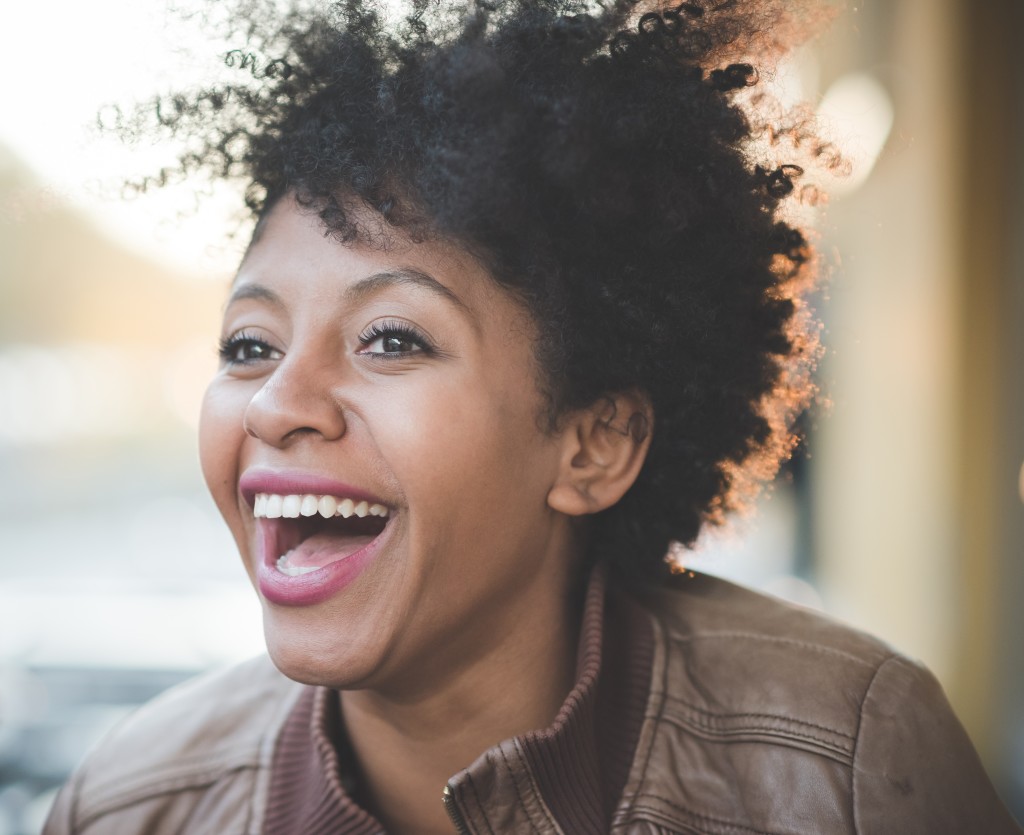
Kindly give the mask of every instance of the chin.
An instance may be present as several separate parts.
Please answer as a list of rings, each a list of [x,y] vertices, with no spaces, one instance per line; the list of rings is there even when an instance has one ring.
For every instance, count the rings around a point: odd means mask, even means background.
[[[378,665],[373,658],[381,656],[363,642],[358,646],[346,641],[337,633],[323,634],[322,629],[314,630],[281,623],[272,611],[264,611],[264,630],[267,649],[272,661],[283,675],[300,683],[337,689],[349,689],[361,687],[372,676]]]

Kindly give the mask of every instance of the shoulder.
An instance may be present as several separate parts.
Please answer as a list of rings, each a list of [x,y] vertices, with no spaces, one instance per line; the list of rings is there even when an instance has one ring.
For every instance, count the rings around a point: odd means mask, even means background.
[[[837,755],[853,754],[849,741],[856,737],[860,704],[879,668],[891,660],[911,664],[883,642],[817,612],[764,595],[717,578],[703,575],[683,575],[668,587],[650,590],[640,596],[645,606],[656,619],[664,640],[668,697],[702,710],[723,711],[730,715],[792,720],[804,726],[809,743],[832,748]],[[823,733],[812,732],[816,725]]]
[[[225,670],[208,673],[167,691],[131,715],[99,744],[61,792],[45,832],[50,833],[94,831],[111,831],[105,820],[111,813],[124,815],[122,830],[160,832],[173,830],[150,828],[151,820],[166,828],[173,819],[180,825],[182,815],[193,816],[198,803],[210,803],[211,787],[218,786],[218,809],[203,813],[211,819],[238,820],[247,817],[258,792],[262,772],[268,772],[277,733],[303,688],[280,674],[267,657],[262,656]]]
[[[685,822],[702,832],[838,832],[1019,832],[1001,805],[971,745],[934,677],[921,665],[901,655],[881,641],[822,615],[711,577],[683,575],[668,586],[634,595],[651,616],[657,637],[648,715],[637,754],[655,767],[634,768],[631,784],[639,809]],[[980,821],[988,822],[988,828],[970,829]]]
[[[207,772],[223,764],[244,764],[256,758],[269,729],[273,728],[275,716],[283,716],[292,700],[287,697],[303,687],[285,678],[264,655],[229,668],[201,675],[165,692],[135,712],[109,734],[88,760],[92,789],[99,789],[101,781],[122,784],[131,775],[142,775],[158,771],[163,774],[189,770],[187,766],[201,763]]]

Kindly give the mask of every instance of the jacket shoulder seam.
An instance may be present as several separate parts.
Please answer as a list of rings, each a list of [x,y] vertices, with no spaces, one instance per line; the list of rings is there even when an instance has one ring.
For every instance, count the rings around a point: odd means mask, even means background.
[[[726,640],[741,639],[745,641],[755,641],[765,643],[776,643],[794,646],[810,651],[837,657],[857,664],[870,669],[874,668],[878,662],[868,660],[856,654],[822,644],[783,636],[776,636],[744,631],[717,631],[686,634],[673,634],[669,640],[682,643],[692,643],[705,640]],[[890,652],[885,658],[892,657]]]
[[[856,790],[856,761],[861,734],[863,728],[864,712],[868,697],[883,668],[891,662],[901,660],[899,655],[892,654],[878,664],[871,679],[862,696],[858,714],[857,732],[854,740],[853,755],[853,766],[850,771],[851,820],[853,821],[854,835],[858,835],[860,831]]]
[[[144,773],[133,778],[120,776],[100,782],[88,787],[89,793],[95,796],[116,795],[122,791],[133,791],[136,787],[143,788],[168,779],[174,780],[187,779],[191,774],[202,780],[201,775],[208,775],[233,770],[241,765],[260,765],[259,751],[250,744],[235,744],[210,752],[194,755],[180,756],[167,764],[147,768]]]
[[[88,790],[91,796],[87,802],[78,802],[78,824],[83,828],[104,815],[161,795],[209,786],[230,775],[246,770],[255,770],[259,765],[258,759],[249,750],[242,755],[235,753],[233,757],[226,757],[220,762],[211,765],[208,760],[203,768],[197,763],[162,769],[126,785],[122,782],[116,788],[111,784],[103,785],[96,789]]]
[[[690,721],[681,716],[673,716],[666,714],[663,720],[687,732],[692,732],[719,740],[734,738],[738,741],[750,741],[752,737],[759,737],[763,743],[805,750],[814,749],[814,752],[827,757],[848,768],[852,766],[852,754],[851,749],[821,736],[790,729],[748,726],[730,730],[722,730]]]
[[[654,748],[654,740],[657,728],[661,723],[665,711],[667,686],[668,666],[666,662],[667,650],[667,632],[660,618],[654,612],[648,612],[655,639],[655,657],[651,672],[653,676],[660,671],[660,680],[657,686],[653,686],[653,679],[648,694],[648,701],[638,743],[644,740],[645,732],[647,736],[642,768],[639,772],[639,777],[628,801],[620,804],[620,808],[632,808],[641,794]],[[630,772],[637,770],[635,761],[631,766]],[[649,712],[652,705],[657,705],[654,713]]]
[[[707,719],[697,721],[705,721],[709,729],[715,720],[726,721],[730,719],[741,719],[777,721],[821,731],[848,739],[851,743],[855,740],[856,736],[838,729],[781,714],[750,712],[716,712],[701,708],[679,697],[669,694],[665,694],[665,698]],[[777,728],[766,727],[761,725],[751,724],[750,729],[759,731],[768,730],[782,730]]]

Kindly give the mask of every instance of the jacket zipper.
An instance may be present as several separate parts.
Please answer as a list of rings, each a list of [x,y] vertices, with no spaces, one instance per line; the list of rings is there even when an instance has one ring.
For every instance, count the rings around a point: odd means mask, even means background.
[[[464,819],[456,803],[455,797],[450,785],[446,784],[443,793],[443,800],[446,811],[455,828],[458,835],[472,835],[471,831],[466,824]]]

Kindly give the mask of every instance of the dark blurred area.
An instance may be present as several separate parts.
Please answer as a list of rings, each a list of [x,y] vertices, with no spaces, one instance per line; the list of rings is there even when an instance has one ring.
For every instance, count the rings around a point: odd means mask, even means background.
[[[0,689],[5,709],[5,720],[0,732],[0,814],[4,833],[39,832],[57,789],[80,760],[83,752],[96,743],[103,734],[135,707],[167,688],[193,675],[197,671],[147,670],[87,667],[73,668],[39,666],[6,671]]]

